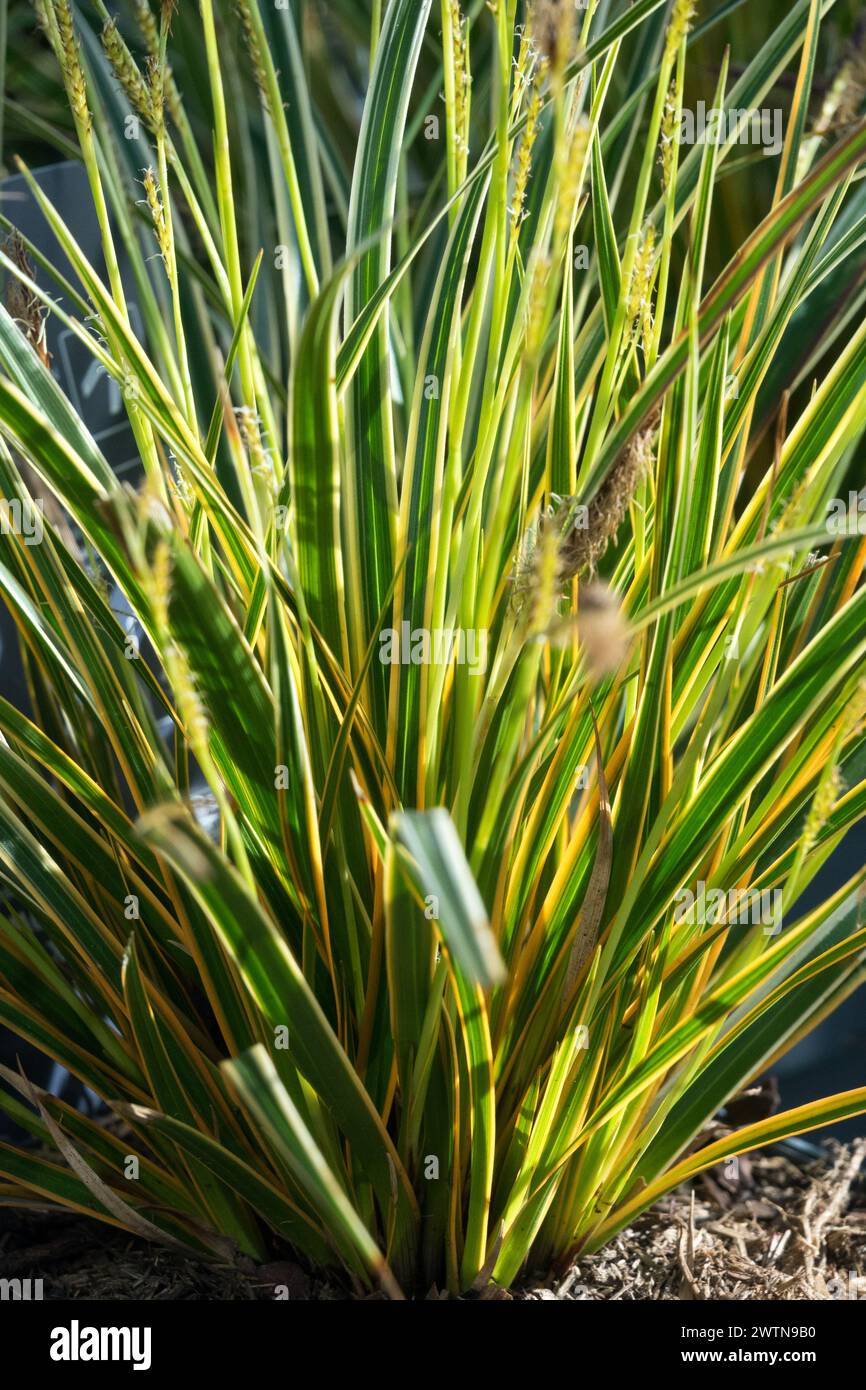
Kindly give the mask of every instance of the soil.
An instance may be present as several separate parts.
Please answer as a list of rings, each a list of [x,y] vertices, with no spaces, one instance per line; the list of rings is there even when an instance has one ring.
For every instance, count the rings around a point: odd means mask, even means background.
[[[866,1298],[866,1140],[847,1147],[829,1146],[824,1160],[805,1168],[778,1154],[759,1154],[716,1169],[662,1201],[595,1256],[579,1258],[564,1277],[528,1280],[510,1295],[492,1287],[473,1297],[523,1300],[732,1300]],[[291,1299],[341,1300],[352,1296],[349,1291],[315,1279],[289,1259],[258,1267],[248,1260],[232,1267],[206,1263],[136,1240],[113,1228],[44,1208],[0,1207],[0,1277],[42,1279],[45,1300],[204,1301]],[[427,1298],[448,1297],[432,1289]]]

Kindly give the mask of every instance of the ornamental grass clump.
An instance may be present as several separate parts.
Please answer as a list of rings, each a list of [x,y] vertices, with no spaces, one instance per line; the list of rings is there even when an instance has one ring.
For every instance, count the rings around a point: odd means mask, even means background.
[[[75,278],[17,233],[0,255],[11,289],[0,315],[0,589],[17,628],[30,690],[26,709],[0,698],[0,1021],[78,1077],[122,1123],[106,1126],[3,1068],[0,1105],[39,1145],[0,1145],[0,1202],[50,1201],[202,1256],[265,1258],[284,1245],[313,1266],[398,1297],[440,1286],[454,1294],[596,1250],[669,1189],[725,1158],[866,1110],[865,1086],[705,1138],[720,1109],[857,986],[866,971],[865,866],[816,907],[802,893],[865,810],[866,539],[856,511],[829,535],[827,509],[853,485],[866,427],[866,126],[849,81],[816,84],[834,4],[795,0],[733,75],[721,35],[736,31],[737,0],[712,14],[684,0],[566,3],[166,3],[39,0],[35,8],[72,114],[40,123],[82,162],[104,255],[93,265],[29,169],[22,172]],[[141,466],[140,485],[122,484],[51,371],[42,329],[65,329],[119,388]],[[726,114],[690,146],[684,115],[709,70],[696,47],[718,58],[704,101]],[[748,187],[755,218],[731,238],[730,187]],[[765,126],[784,90],[782,152],[755,143]],[[38,511],[40,542],[19,522]]]

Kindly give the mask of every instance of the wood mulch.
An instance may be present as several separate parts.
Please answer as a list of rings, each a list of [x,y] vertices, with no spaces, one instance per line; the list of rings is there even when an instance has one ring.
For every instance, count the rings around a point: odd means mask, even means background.
[[[579,1258],[563,1279],[529,1282],[520,1296],[531,1299],[578,1300],[791,1300],[866,1299],[866,1184],[862,1170],[866,1155],[866,1140],[849,1146],[829,1145],[827,1160],[804,1168],[775,1153],[740,1157],[735,1166],[723,1165],[669,1196],[594,1256]]]

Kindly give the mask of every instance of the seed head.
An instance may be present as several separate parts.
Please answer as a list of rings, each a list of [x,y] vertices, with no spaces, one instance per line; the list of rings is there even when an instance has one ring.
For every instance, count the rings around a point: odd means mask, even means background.
[[[589,678],[595,682],[619,669],[627,656],[629,645],[629,630],[617,595],[607,584],[597,581],[581,587],[579,592],[577,625],[579,642]]]
[[[807,475],[800,479],[787,499],[781,513],[773,525],[772,529],[775,534],[797,529],[803,522],[804,503],[809,489],[809,479]]]
[[[520,629],[527,639],[547,634],[558,625],[558,607],[562,592],[559,580],[558,539],[552,528],[534,527],[526,538],[516,573],[513,607],[520,616]]]
[[[154,125],[156,117],[151,89],[145,80],[118,29],[116,20],[112,18],[104,25],[101,36],[104,49],[114,72],[130,103],[134,107],[150,126]]]
[[[50,357],[45,340],[45,308],[37,297],[21,280],[10,276],[6,289],[6,309],[35,350],[46,367],[50,367]],[[17,230],[13,229],[3,244],[4,252],[23,274],[33,281],[35,270],[27,254],[23,240]]]
[[[155,175],[152,169],[148,169],[144,174],[143,183],[148,204],[154,225],[154,229],[161,256],[164,262],[168,264],[170,252],[169,234],[163,206]]]
[[[527,305],[526,356],[531,362],[538,358],[543,345],[546,323],[546,314],[550,284],[551,260],[550,254],[542,249],[533,254],[530,268],[531,282]]]
[[[459,0],[450,0],[452,47],[452,63],[455,81],[455,118],[458,146],[461,156],[468,155],[469,108],[470,104],[471,78],[469,65],[468,22],[460,7]]]
[[[674,6],[666,38],[666,56],[669,60],[677,53],[683,41],[691,31],[692,24],[697,8],[696,0],[675,0]]]
[[[538,124],[542,107],[541,99],[537,83],[532,87],[527,110],[527,118],[518,153],[510,212],[512,243],[516,238],[525,215],[525,201],[532,161],[532,149],[538,133]]]
[[[556,153],[558,196],[554,233],[554,246],[557,250],[563,246],[574,220],[576,207],[581,195],[583,176],[589,144],[589,125],[585,118],[581,118],[574,127],[558,145]]]
[[[147,0],[132,0],[132,4],[138,26],[142,34],[149,57],[154,61],[159,57],[160,49],[159,27]],[[162,67],[162,81],[164,88],[166,103],[176,124],[180,124],[182,114],[180,96],[170,65],[166,62]]]
[[[157,54],[159,46],[159,31],[149,0],[132,0],[132,6],[138,26],[143,36],[149,53]]]
[[[254,77],[257,85],[263,97],[267,94],[266,70],[258,37],[253,24],[249,0],[235,0],[235,6],[249,53]]]
[[[652,336],[653,322],[652,294],[655,277],[655,229],[651,222],[647,220],[642,229],[627,297],[627,314],[631,329],[631,341],[638,344],[641,340],[646,345]]]
[[[172,581],[172,565],[169,547],[163,540],[156,547],[150,571],[152,604],[155,621],[167,639],[162,646],[162,656],[166,672],[176,701],[177,709],[194,752],[207,758],[207,719],[185,656],[172,638],[170,620],[170,608]]]
[[[561,580],[566,583],[586,569],[592,574],[611,541],[615,539],[640,482],[646,473],[653,456],[653,440],[657,422],[653,420],[630,441],[586,510],[585,526],[572,528],[561,542]]]
[[[814,845],[822,829],[830,817],[844,789],[844,783],[838,766],[833,765],[821,779],[806,820],[803,836],[808,847]]]
[[[617,595],[605,582],[593,581],[580,586],[577,615],[567,615],[554,619],[545,632],[545,636],[554,646],[569,645],[576,632],[588,679],[594,683],[618,670],[626,658],[630,643],[630,632]]]
[[[843,125],[853,124],[857,121],[866,93],[866,52],[858,48],[853,48],[850,56],[840,72],[838,86],[841,90],[837,120]]]
[[[55,12],[60,40],[60,51],[58,55],[67,89],[72,110],[76,120],[89,131],[92,121],[87,102],[86,86],[78,42],[69,0],[56,0]]]
[[[531,15],[531,24],[534,41],[540,52],[550,65],[555,77],[560,77],[574,53],[576,45],[576,11],[572,0],[536,0]]]
[[[676,83],[673,81],[668,91],[662,121],[660,137],[659,160],[662,171],[663,192],[667,193],[670,188],[676,163],[677,147],[677,139],[681,118],[681,112]]]
[[[263,479],[272,492],[276,485],[276,480],[272,456],[263,438],[260,420],[254,411],[244,405],[237,409],[236,414],[239,431],[249,457],[251,470],[255,476]]]

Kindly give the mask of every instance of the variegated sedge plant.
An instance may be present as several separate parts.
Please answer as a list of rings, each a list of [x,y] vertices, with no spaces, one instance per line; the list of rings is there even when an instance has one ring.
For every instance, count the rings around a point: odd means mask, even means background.
[[[803,890],[865,810],[866,542],[855,523],[828,536],[827,503],[847,490],[866,426],[866,127],[856,53],[814,94],[830,1],[796,0],[732,81],[725,53],[710,100],[729,114],[717,139],[687,146],[677,137],[696,43],[721,44],[737,0],[704,16],[685,0],[572,4],[414,0],[163,5],[37,0],[36,12],[64,83],[105,259],[89,265],[58,210],[26,176],[78,279],[72,285],[19,236],[1,254],[11,285],[0,319],[0,463],[4,508],[0,584],[18,629],[32,696],[27,712],[0,699],[0,1021],[81,1078],[124,1123],[107,1128],[5,1068],[0,1103],[41,1145],[0,1145],[0,1203],[52,1202],[202,1255],[264,1257],[283,1242],[310,1264],[399,1297],[438,1284],[455,1294],[597,1249],[666,1191],[724,1158],[866,1110],[866,1085],[694,1145],[723,1105],[856,987],[866,971],[866,933],[858,907],[866,866],[818,908],[800,909]],[[42,329],[52,313],[120,386],[144,470],[141,489],[123,488],[50,371]],[[714,276],[726,178],[773,170],[763,214]],[[703,888],[781,895],[781,922],[678,910]],[[772,161],[740,138],[787,73],[783,151]],[[385,636],[409,632],[431,659],[382,661]],[[470,663],[432,637],[474,634],[488,660]],[[41,545],[10,522],[44,499]],[[144,333],[134,332],[119,251],[129,256]],[[365,94],[359,132],[348,96],[352,71]]]

